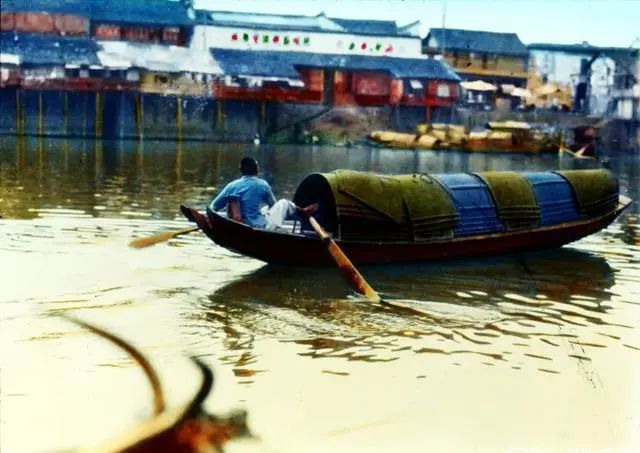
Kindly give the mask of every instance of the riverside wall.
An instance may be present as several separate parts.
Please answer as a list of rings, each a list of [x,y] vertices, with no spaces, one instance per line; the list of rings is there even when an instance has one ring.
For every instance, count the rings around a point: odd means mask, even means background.
[[[419,106],[335,107],[325,105],[274,101],[223,100],[203,97],[155,94],[130,91],[73,91],[26,89],[14,87],[0,88],[0,135],[20,135],[123,139],[200,140],[223,142],[251,142],[258,133],[263,141],[287,143],[304,141],[314,134],[322,137],[324,142],[341,144],[363,140],[371,130],[388,129],[411,132],[417,124],[425,122],[463,124],[469,129],[481,127],[489,121],[513,120],[547,124],[565,131],[568,138],[572,127],[590,125],[597,127],[599,140],[606,148],[624,151],[640,151],[640,125],[635,122],[557,112],[521,112],[475,111],[445,107],[427,109]]]
[[[230,101],[215,101],[209,98],[120,91],[71,91],[4,88],[0,90],[0,134],[9,135],[61,136],[70,137],[86,137],[112,139],[126,139],[209,140],[214,139],[234,141],[253,137],[257,129],[257,111],[255,106],[247,103]]]
[[[26,89],[15,87],[0,88],[0,135],[21,135],[124,139],[202,140],[226,142],[245,142],[253,140],[257,133],[264,140],[274,139],[281,142],[299,141],[318,127],[323,128],[323,117],[329,116],[335,129],[352,139],[358,139],[357,134],[365,134],[373,128],[413,130],[416,124],[427,120],[425,107],[402,106],[366,107],[335,107],[319,104],[272,101],[227,100],[190,96],[168,95],[130,91],[69,91],[45,89]],[[433,119],[448,121],[452,116],[451,108],[432,108],[429,113]]]

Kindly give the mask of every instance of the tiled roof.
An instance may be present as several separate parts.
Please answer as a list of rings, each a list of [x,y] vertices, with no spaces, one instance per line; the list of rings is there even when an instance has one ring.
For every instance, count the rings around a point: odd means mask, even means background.
[[[283,30],[313,31],[320,32],[324,31],[329,32],[344,32],[343,28],[336,23],[328,19],[323,15],[311,16],[285,15],[220,11],[212,11],[198,10],[196,13],[196,21],[203,24],[236,27],[242,27]]]
[[[363,35],[376,35],[389,36],[404,35],[411,36],[407,31],[400,31],[395,21],[367,20],[362,20],[335,18],[330,18],[322,14],[311,16],[270,14],[238,12],[197,10],[196,15],[196,22],[202,24],[235,27],[240,27],[314,32],[349,33]]]
[[[395,21],[367,20],[361,20],[337,18],[331,18],[331,20],[337,23],[350,33],[359,34],[393,35],[398,34],[398,28]]]
[[[623,56],[638,56],[640,49],[629,47],[605,47],[595,46],[588,43],[568,44],[544,43],[531,43],[526,46],[530,50],[565,52],[574,54],[593,55],[603,53],[611,55],[612,54],[617,54]]]
[[[507,55],[513,55],[524,56],[528,54],[527,47],[523,44],[515,33],[499,33],[491,32],[453,29],[432,28],[424,41],[430,45],[430,38],[434,38],[437,43],[436,47],[443,47],[448,50],[457,50],[475,52],[480,52]]]
[[[295,68],[325,68],[377,72],[385,72],[396,78],[423,78],[456,81],[461,80],[446,63],[434,59],[416,58],[375,57],[355,55],[317,54],[302,52],[252,51],[221,49],[211,49],[214,58],[221,67],[225,74],[236,75],[251,75],[255,76],[296,78],[300,76]]]
[[[91,19],[97,21],[102,21],[130,23],[137,24],[150,24],[173,25],[177,26],[184,25],[189,25],[193,23],[193,11],[189,11],[182,2],[173,0],[90,0],[92,4],[91,11]]]
[[[70,14],[87,17],[90,10],[90,0],[66,0],[62,1],[58,0],[2,0],[2,12],[41,12],[53,14]]]
[[[94,40],[87,38],[52,36],[45,36],[33,34],[15,34],[11,32],[1,32],[0,37],[0,53],[17,55],[20,59],[21,64],[44,65],[62,65],[66,64],[83,65],[100,65],[97,56],[98,45]]]
[[[286,56],[292,52],[266,52],[220,49],[210,49],[214,59],[220,66],[224,74],[235,75],[246,75],[268,77],[299,78],[300,74],[296,70],[291,62],[291,58]]]
[[[178,1],[160,0],[91,0],[92,4],[91,15],[91,20],[102,21],[124,22],[128,23],[145,24],[188,25],[193,23],[192,19],[189,15],[189,11],[182,2]]]
[[[191,24],[192,20],[189,16],[189,11],[182,2],[174,0],[2,0],[2,12],[44,12],[52,14],[69,14],[81,16],[97,21],[103,21],[140,24],[186,25]]]

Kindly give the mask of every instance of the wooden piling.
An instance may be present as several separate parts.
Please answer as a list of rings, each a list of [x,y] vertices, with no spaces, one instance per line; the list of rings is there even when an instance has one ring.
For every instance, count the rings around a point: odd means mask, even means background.
[[[94,140],[94,150],[93,154],[94,158],[94,177],[96,181],[101,180],[102,176],[102,163],[103,159],[102,146],[102,141],[98,139],[99,140]]]
[[[143,124],[144,112],[143,93],[139,93],[134,97],[135,109],[136,133],[138,139],[141,140],[143,139]]]
[[[37,129],[37,136],[44,136],[44,112],[43,93],[40,89],[38,92],[38,106]]]
[[[183,153],[183,148],[182,141],[178,141],[176,145],[176,155],[175,166],[176,184],[176,188],[179,187],[182,180]]]
[[[16,169],[17,173],[20,177],[25,167],[25,139],[24,135],[20,134],[17,136]]]
[[[216,121],[217,127],[219,130],[224,128],[223,120],[224,116],[223,108],[223,104],[224,100],[219,99],[217,100],[216,101],[217,110]]]
[[[102,102],[103,104],[101,93],[97,91],[95,94],[95,103],[94,126],[94,134],[95,138],[102,138],[102,129],[103,113]]]
[[[176,111],[177,133],[177,139],[178,141],[182,140],[182,101],[181,96],[177,96],[176,99]]]
[[[16,91],[16,132],[18,136],[22,136],[24,132],[23,127],[24,126],[23,119],[23,111],[21,91],[22,90],[18,89]]]
[[[69,108],[68,95],[68,91],[64,90],[63,101],[63,115],[64,131],[64,135],[67,136],[69,135],[68,124],[69,126]]]
[[[263,101],[260,103],[259,120],[259,128],[261,133],[266,130],[266,124],[265,126],[266,118],[266,103],[267,102]]]
[[[83,98],[82,119],[82,138],[86,137],[87,118],[88,100],[88,92],[85,91],[84,94]]]

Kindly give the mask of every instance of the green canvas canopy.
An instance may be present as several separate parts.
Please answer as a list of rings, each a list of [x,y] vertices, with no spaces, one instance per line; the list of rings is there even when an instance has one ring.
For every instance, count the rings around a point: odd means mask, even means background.
[[[619,192],[618,183],[616,178],[610,170],[602,169],[596,169],[592,170],[569,170],[556,172],[565,178],[572,187],[580,213],[589,217],[601,215],[611,211],[615,207],[618,200]]]
[[[508,229],[516,229],[539,226],[540,221],[540,213],[537,201],[532,187],[526,179],[519,173],[506,171],[504,172],[495,171],[489,172],[475,173],[486,183],[496,205],[498,215]]]
[[[370,173],[347,170],[337,170],[330,173],[319,173],[310,175],[301,182],[294,197],[294,202],[300,206],[319,201],[321,209],[318,215],[326,228],[345,239],[388,242],[389,241],[419,241],[442,237],[451,237],[457,220],[455,207],[447,191],[433,178],[424,174],[385,176]]]
[[[325,228],[343,240],[378,242],[415,242],[452,237],[461,219],[466,218],[467,223],[477,226],[478,222],[488,216],[477,196],[461,186],[453,190],[466,190],[464,197],[458,192],[458,207],[453,200],[452,187],[426,174],[415,174],[390,176],[347,170],[337,170],[330,173],[316,173],[305,178],[298,187],[293,202],[302,207],[317,202],[321,209],[314,215]],[[521,173],[496,171],[476,173],[488,191],[501,226],[509,230],[519,230],[539,227],[541,223],[541,211],[534,187]],[[610,212],[615,208],[618,198],[618,185],[615,176],[607,170],[556,171],[568,182],[573,192],[577,210],[583,217],[594,217]],[[551,213],[558,206],[548,202],[542,207]],[[494,232],[493,228],[484,232]]]

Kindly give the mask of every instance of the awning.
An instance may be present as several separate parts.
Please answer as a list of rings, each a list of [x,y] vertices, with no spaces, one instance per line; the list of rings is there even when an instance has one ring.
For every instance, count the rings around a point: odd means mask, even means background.
[[[304,87],[305,85],[301,79],[297,78],[293,78],[273,76],[263,77],[265,76],[257,76],[239,75],[238,78],[247,80],[249,84],[257,85],[256,84],[262,85],[262,82],[283,82],[287,84],[292,87]]]
[[[501,84],[501,88],[504,93],[509,94],[516,88],[516,86],[512,84]]]
[[[516,87],[510,94],[511,96],[523,98],[527,98],[532,97],[532,93],[527,89]]]
[[[533,90],[536,96],[540,96],[552,94],[559,92],[563,92],[562,91],[557,85],[548,83]]]
[[[211,53],[215,61],[220,65],[225,74],[236,76],[242,75],[273,76],[292,78],[299,78],[298,69],[306,68],[344,70],[351,71],[384,73],[398,79],[433,79],[459,82],[459,78],[449,66],[438,60],[427,58],[403,58],[379,56],[378,57],[355,55],[331,54],[323,54],[304,52],[239,50],[212,48]]]
[[[0,53],[0,63],[5,64],[19,65],[20,63],[20,58],[18,55],[5,53]]]
[[[413,80],[413,79],[409,81],[410,83],[411,88],[416,89],[423,89],[423,84],[418,80]]]
[[[496,91],[497,87],[489,83],[480,80],[469,82],[461,82],[461,86],[467,90],[476,91]]]
[[[121,70],[131,68],[131,62],[130,60],[119,55],[103,51],[99,51],[97,54],[99,60],[104,67],[111,69]]]

